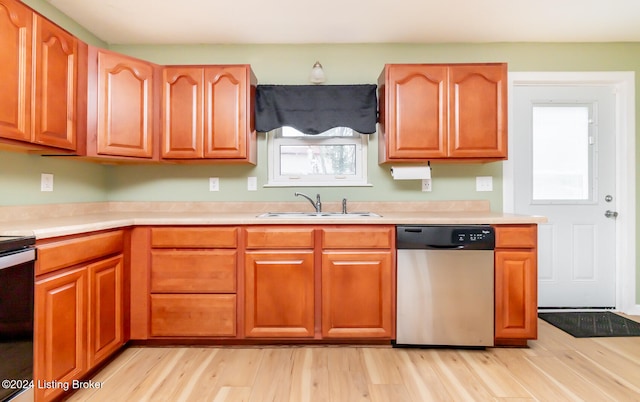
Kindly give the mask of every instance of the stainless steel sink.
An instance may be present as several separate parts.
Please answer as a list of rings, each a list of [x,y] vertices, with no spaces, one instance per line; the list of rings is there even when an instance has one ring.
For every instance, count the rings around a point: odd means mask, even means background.
[[[257,216],[259,218],[283,218],[287,219],[292,218],[292,219],[297,218],[347,218],[370,217],[381,217],[380,215],[370,212],[350,212],[346,213],[336,212],[268,212]]]

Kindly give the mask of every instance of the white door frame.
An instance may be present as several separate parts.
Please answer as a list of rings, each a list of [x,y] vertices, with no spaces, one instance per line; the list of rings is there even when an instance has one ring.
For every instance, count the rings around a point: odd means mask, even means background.
[[[616,223],[616,303],[615,310],[629,314],[640,315],[640,304],[636,304],[636,188],[635,139],[636,135],[635,122],[635,72],[511,72],[508,77],[509,85],[509,155],[513,155],[513,106],[512,101],[514,86],[521,85],[610,85],[616,88],[616,210],[620,213]],[[512,161],[508,160],[503,163],[503,210],[507,213],[514,213],[514,167]]]

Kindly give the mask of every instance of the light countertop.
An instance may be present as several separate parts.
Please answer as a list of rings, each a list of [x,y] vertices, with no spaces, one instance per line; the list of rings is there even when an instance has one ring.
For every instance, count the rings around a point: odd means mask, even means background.
[[[276,217],[262,218],[257,216],[265,212],[295,211],[310,212],[310,205],[303,203],[122,203],[62,204],[52,206],[0,207],[0,235],[34,235],[39,239],[133,226],[158,225],[230,225],[305,224],[359,224],[363,225],[386,224],[534,224],[546,222],[545,217],[509,214],[490,211],[488,203],[481,201],[433,201],[429,202],[400,202],[350,203],[350,211],[375,212],[379,217],[313,217],[304,218]],[[327,203],[323,206],[323,211],[339,211],[338,205]]]

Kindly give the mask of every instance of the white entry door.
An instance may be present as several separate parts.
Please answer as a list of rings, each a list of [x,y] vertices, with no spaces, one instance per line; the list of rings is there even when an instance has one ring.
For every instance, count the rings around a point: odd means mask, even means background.
[[[516,213],[542,215],[548,217],[548,223],[539,225],[538,279],[539,308],[614,308],[616,303],[616,264],[615,133],[615,95],[612,86],[551,86],[515,86],[513,95],[513,171],[514,209]]]

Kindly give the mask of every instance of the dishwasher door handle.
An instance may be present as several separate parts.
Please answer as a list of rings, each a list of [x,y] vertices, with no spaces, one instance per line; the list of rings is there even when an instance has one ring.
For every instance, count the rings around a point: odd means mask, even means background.
[[[464,249],[464,245],[435,245],[427,244],[429,245],[425,245],[425,249],[440,250],[457,250]]]

